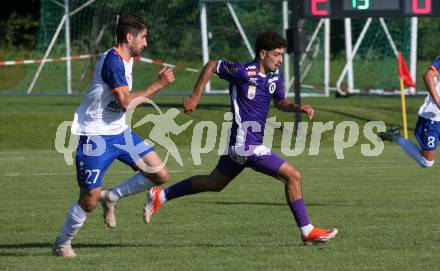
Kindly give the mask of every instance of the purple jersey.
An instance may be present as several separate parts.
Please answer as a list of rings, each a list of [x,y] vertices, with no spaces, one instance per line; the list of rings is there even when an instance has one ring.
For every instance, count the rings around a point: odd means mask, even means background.
[[[234,63],[224,60],[218,62],[216,73],[222,79],[229,81],[229,92],[231,99],[231,110],[234,116],[229,145],[243,146],[246,150],[251,145],[261,145],[263,141],[265,125],[268,114],[269,108],[272,98],[278,101],[285,99],[285,93],[283,83],[283,77],[280,69],[265,75],[258,72],[258,62],[254,60],[246,64]]]

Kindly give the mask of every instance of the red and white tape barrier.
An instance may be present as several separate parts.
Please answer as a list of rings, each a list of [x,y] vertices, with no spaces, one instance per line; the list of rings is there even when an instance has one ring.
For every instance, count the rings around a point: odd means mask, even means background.
[[[58,58],[54,58],[42,59],[22,60],[16,60],[4,61],[0,60],[0,66],[15,65],[28,64],[32,64],[45,62],[58,62],[65,61],[70,58],[65,57],[62,57]],[[72,56],[71,55],[70,60],[75,60],[92,58],[98,56],[95,54],[88,54],[86,55],[82,55]]]
[[[199,70],[191,68],[186,67],[182,65],[177,64],[177,65],[166,63],[159,60],[155,60],[147,58],[141,57],[135,57],[134,59],[145,63],[149,63],[155,65],[160,65],[178,70],[184,70],[186,71],[198,73],[199,71]]]
[[[42,59],[20,60],[14,60],[4,61],[0,60],[0,66],[18,65],[27,64],[31,64],[51,62],[58,62],[67,61],[68,59],[73,60],[77,60],[84,59],[93,58],[98,56],[98,54],[88,54],[84,55],[71,56],[70,58],[65,57],[55,58]],[[191,68],[186,67],[183,65],[176,64],[176,65],[163,62],[159,60],[155,60],[143,57],[134,57],[134,59],[142,62],[151,64],[156,65],[160,65],[178,70],[183,70],[196,73],[200,71],[199,70]]]

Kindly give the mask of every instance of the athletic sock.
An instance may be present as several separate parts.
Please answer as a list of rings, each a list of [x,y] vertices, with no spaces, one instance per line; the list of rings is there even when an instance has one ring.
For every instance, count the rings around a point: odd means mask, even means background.
[[[111,202],[115,202],[119,200],[119,197],[112,191],[114,190],[109,190],[108,194],[108,198]]]
[[[308,224],[308,225],[301,227],[300,228],[300,229],[302,236],[308,236],[312,231],[314,227],[312,224]]]
[[[111,190],[112,193],[110,193],[109,198],[112,202],[116,197],[116,201],[117,200],[121,198],[146,191],[156,185],[150,180],[144,176],[139,172],[138,171],[135,175],[128,179],[124,182],[118,185]]]
[[[77,233],[80,229],[84,223],[87,217],[87,213],[82,209],[80,205],[76,202],[71,207],[68,211],[63,227],[59,235],[59,239],[60,244],[65,244],[70,243],[73,238]]]
[[[192,182],[190,178],[184,180],[169,187],[165,189],[164,190],[164,202],[167,201],[180,197],[193,194],[195,193],[193,190],[192,186]]]
[[[400,146],[406,153],[409,156],[413,159],[422,167],[430,167],[433,165],[434,161],[430,161],[425,159],[421,153],[421,149],[415,144],[411,141],[406,139],[403,136],[397,135],[393,137],[393,139],[396,143],[400,145]]]
[[[309,217],[308,217],[303,198],[289,202],[289,206],[292,212],[298,227],[299,227],[301,232],[303,236],[307,236],[313,229],[313,227],[310,223]]]
[[[165,190],[162,190],[160,193],[159,197],[160,199],[161,204],[165,203],[167,200],[165,193]]]

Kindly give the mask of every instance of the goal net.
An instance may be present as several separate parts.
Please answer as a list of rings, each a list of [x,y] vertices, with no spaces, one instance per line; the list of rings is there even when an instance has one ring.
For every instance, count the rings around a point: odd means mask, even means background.
[[[257,34],[263,31],[275,31],[282,34],[291,24],[291,2],[278,0],[265,1],[257,0],[195,0],[191,1],[181,0],[70,0],[70,17],[71,92],[80,94],[87,90],[98,55],[112,46],[115,41],[115,26],[118,15],[131,14],[143,17],[149,25],[149,45],[139,60],[135,61],[134,89],[141,89],[154,80],[161,64],[169,64],[175,68],[176,81],[166,89],[167,93],[190,93],[198,76],[198,71],[208,59],[226,58],[232,61],[247,62],[253,58],[254,42]],[[328,95],[328,89],[339,89],[362,93],[392,93],[399,88],[395,50],[401,50],[408,64],[415,63],[417,90],[424,90],[421,76],[432,60],[439,54],[435,46],[440,23],[437,18],[418,18],[415,61],[410,62],[414,47],[411,42],[411,18],[372,19],[364,33],[368,20],[351,20],[351,51],[353,55],[352,68],[344,72],[347,62],[344,40],[337,37],[344,36],[344,28],[334,31],[338,21],[331,21],[332,32],[330,37],[330,21],[326,19],[317,20],[307,19],[300,20],[301,38],[301,73],[302,93],[321,96]],[[62,94],[67,92],[66,42],[63,1],[41,0],[40,20],[37,45],[27,58],[30,64],[15,61],[24,59],[0,59],[1,73],[11,75],[11,80],[0,89],[0,93],[30,94]],[[287,93],[293,95],[293,56],[286,56],[284,68]],[[227,84],[215,77],[211,83],[211,93],[227,90]],[[12,60],[7,66],[4,60]]]
[[[70,38],[72,77],[71,83],[73,94],[86,91],[93,75],[94,67],[98,56],[115,44],[115,25],[119,15],[129,14],[143,17],[149,26],[148,48],[144,51],[141,59],[135,62],[134,89],[144,88],[148,83],[154,80],[162,62],[175,65],[176,71],[176,83],[171,85],[166,91],[190,91],[197,77],[196,70],[200,68],[201,62],[198,5],[197,1],[125,0],[71,0],[69,5],[70,11]],[[63,18],[65,11],[61,1],[41,0],[40,21],[37,45],[30,58],[32,64],[17,64],[0,67],[5,72],[19,74],[15,83],[10,85],[8,89],[0,91],[5,92],[38,94],[43,93],[66,93],[66,59],[59,59],[66,56],[66,43],[65,26]],[[45,56],[49,62],[41,63]]]
[[[80,94],[86,91],[91,80],[98,55],[112,46],[115,41],[115,25],[119,14],[130,14],[143,17],[149,25],[149,44],[141,59],[135,62],[134,90],[142,88],[154,80],[161,63],[172,64],[175,69],[176,81],[165,90],[169,93],[190,93],[198,76],[197,72],[204,64],[204,49],[202,45],[203,33],[206,29],[208,59],[226,58],[232,61],[244,62],[251,61],[256,35],[263,31],[275,31],[282,34],[289,23],[291,7],[287,5],[287,1],[274,0],[270,1],[234,1],[196,0],[192,1],[180,0],[166,1],[158,0],[69,0],[70,17],[71,93]],[[1,66],[2,72],[14,74],[14,80],[4,89],[0,89],[1,93],[62,94],[67,92],[66,38],[63,1],[41,0],[40,20],[37,46],[27,59],[31,60],[25,64],[12,61],[11,65]],[[301,73],[305,88],[303,92],[323,96],[324,74],[323,60],[324,52],[324,29],[322,21],[309,21],[302,23],[302,33],[304,40],[301,46],[307,52],[303,54]],[[291,93],[293,82],[292,58],[285,58],[289,64],[285,66],[287,92]],[[225,82],[214,77],[211,83],[211,93],[227,89]],[[202,4],[205,9],[205,24],[202,23]]]
[[[337,74],[336,87],[340,92],[386,95],[399,93],[400,89],[398,74],[397,54],[400,50],[411,69],[417,89],[407,89],[407,93],[414,94],[425,90],[422,78],[423,74],[429,66],[431,61],[439,54],[433,45],[437,43],[435,34],[440,25],[437,18],[416,18],[415,20],[408,18],[385,18],[363,19],[352,19],[350,24],[345,23],[345,52],[352,52],[351,58],[348,54],[340,54],[332,58],[332,75]],[[351,30],[351,43],[348,38],[347,27]],[[414,25],[416,30],[411,31]],[[349,59],[352,59],[351,65]]]

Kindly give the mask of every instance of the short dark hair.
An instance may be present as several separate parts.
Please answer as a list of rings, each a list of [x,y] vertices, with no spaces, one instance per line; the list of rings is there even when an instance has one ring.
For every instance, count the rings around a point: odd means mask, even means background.
[[[262,50],[266,50],[268,51],[279,48],[286,48],[287,44],[287,41],[277,33],[275,32],[263,32],[258,35],[256,39],[255,49],[255,53],[258,57],[260,51]]]
[[[129,32],[135,36],[144,30],[147,29],[147,25],[143,19],[140,17],[127,15],[125,16],[121,16],[118,21],[116,29],[117,43],[118,44],[126,43],[127,41],[126,37]]]

